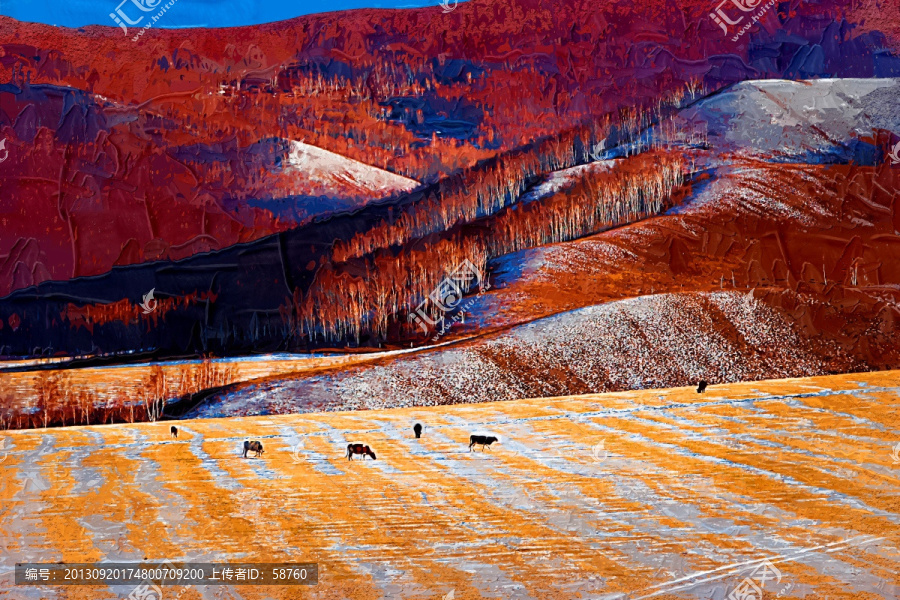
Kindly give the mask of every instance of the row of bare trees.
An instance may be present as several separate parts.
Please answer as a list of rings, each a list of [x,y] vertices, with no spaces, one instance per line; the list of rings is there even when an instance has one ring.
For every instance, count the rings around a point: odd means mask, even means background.
[[[609,118],[605,117],[591,125],[568,131],[539,143],[532,150],[510,153],[486,167],[471,169],[441,181],[438,188],[422,199],[403,208],[398,218],[384,221],[378,226],[356,235],[347,242],[337,242],[333,255],[335,261],[342,262],[352,258],[364,256],[378,249],[395,245],[436,232],[444,231],[459,223],[464,223],[495,212],[515,202],[533,177],[541,173],[572,167],[577,164],[576,148],[590,148],[609,133]]]
[[[649,109],[643,107],[619,109],[616,113],[535,143],[529,148],[507,154],[490,163],[444,179],[423,198],[402,207],[399,215],[388,219],[345,242],[335,243],[331,261],[319,270],[311,287],[303,297],[296,289],[291,306],[281,307],[289,337],[323,341],[360,340],[366,333],[385,337],[392,325],[403,327],[404,315],[424,302],[431,319],[439,317],[443,309],[427,297],[450,271],[466,259],[475,262],[484,271],[488,260],[526,248],[569,240],[663,211],[673,190],[683,184],[688,166],[680,155],[658,144],[654,150],[645,151],[646,130],[684,102],[692,100],[699,91],[690,86]],[[587,169],[574,184],[547,198],[517,206],[525,190],[542,174],[567,169],[595,158],[611,145],[625,148],[625,158],[608,172]]]
[[[488,166],[470,169],[442,180],[436,190],[420,200],[402,208],[399,216],[364,232],[359,233],[349,240],[337,242],[332,258],[338,262],[366,255],[380,248],[401,244],[494,213],[515,202],[535,175],[569,168],[595,158],[612,143],[625,148],[626,157],[652,148],[642,143],[648,128],[656,122],[667,122],[666,134],[676,136],[670,114],[684,103],[693,100],[701,90],[701,84],[690,80],[684,86],[661,96],[654,106],[648,108],[642,106],[621,108],[613,114],[607,114],[586,124],[539,141],[529,149],[508,153]]]
[[[297,335],[324,340],[360,339],[366,332],[384,336],[393,322],[403,327],[406,314],[424,301],[433,319],[443,310],[428,296],[448,273],[465,260],[471,260],[483,273],[490,259],[531,247],[570,240],[661,212],[667,208],[673,191],[683,184],[689,167],[679,153],[653,151],[618,161],[615,167],[605,172],[585,171],[571,186],[543,199],[505,208],[493,215],[429,238],[423,245],[412,239],[398,252],[383,248],[367,257],[327,265],[320,269],[312,286],[301,302],[296,293],[292,310],[283,312]]]
[[[31,390],[22,390],[19,396],[6,394],[0,398],[0,429],[20,429],[75,425],[86,425],[128,422],[157,421],[163,418],[166,406],[175,399],[190,399],[199,392],[228,385],[238,380],[240,375],[236,364],[204,360],[196,364],[154,364],[144,370],[139,381],[135,383],[127,382],[115,386],[116,392],[99,398],[96,381],[65,370],[39,372],[33,377]]]

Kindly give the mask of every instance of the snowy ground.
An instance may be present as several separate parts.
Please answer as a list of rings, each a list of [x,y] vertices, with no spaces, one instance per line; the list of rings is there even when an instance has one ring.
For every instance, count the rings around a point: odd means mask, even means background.
[[[762,586],[765,598],[851,600],[897,599],[900,564],[900,433],[900,372],[884,372],[714,386],[701,396],[692,389],[670,389],[446,407],[191,421],[183,424],[178,440],[170,440],[167,423],[9,432],[0,451],[0,598],[101,600],[128,596],[130,588],[13,586],[11,576],[16,561],[92,561],[319,562],[320,584],[309,588],[234,586],[165,589],[164,598],[199,599],[295,600],[299,598],[573,600],[670,598],[724,600],[751,579],[759,584],[759,567],[768,561],[770,577]],[[502,440],[489,451],[467,451],[470,432],[493,431]],[[348,462],[345,455],[348,442],[369,443],[379,459]],[[247,438],[264,441],[264,457],[241,459],[238,447]],[[411,435],[414,422],[426,424],[422,440]]]
[[[573,185],[580,179],[588,175],[604,172],[611,170],[615,164],[615,160],[600,160],[586,164],[551,172],[547,175],[545,179],[528,191],[520,196],[517,205],[545,199]]]
[[[373,194],[377,197],[387,196],[400,192],[409,191],[418,186],[419,182],[346,157],[300,141],[291,141],[286,171],[297,173],[306,179],[327,188],[350,191],[362,195]]]
[[[830,156],[841,159],[862,158],[852,146],[860,139],[873,136],[875,130],[900,131],[900,79],[855,79],[850,78],[804,81],[764,80],[746,81],[735,85],[724,92],[711,96],[680,112],[677,122],[698,125],[708,132],[710,145],[717,151],[734,151],[767,159],[813,159],[817,156]]]
[[[685,385],[702,379],[717,382],[811,375],[826,372],[831,364],[822,356],[841,357],[841,349],[833,345],[810,352],[810,342],[798,335],[782,315],[754,297],[753,293],[720,292],[699,294],[668,294],[642,297],[590,307],[522,325],[490,339],[471,344],[383,361],[379,364],[282,379],[274,379],[217,394],[188,416],[199,417],[441,405],[617,390]]]

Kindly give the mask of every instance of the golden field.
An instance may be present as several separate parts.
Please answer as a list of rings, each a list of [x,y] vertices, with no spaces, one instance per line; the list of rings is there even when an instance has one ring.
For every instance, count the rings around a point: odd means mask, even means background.
[[[15,562],[187,561],[206,562],[319,562],[319,585],[307,587],[213,586],[165,590],[165,598],[324,599],[476,599],[726,598],[765,559],[779,570],[782,580],[766,584],[765,598],[896,598],[900,587],[900,371],[714,385],[704,394],[681,388],[424,408],[182,421],[178,440],[169,438],[170,422],[5,431],[0,456],[0,598],[100,599],[126,597],[131,590],[105,587],[14,587],[12,572]],[[495,432],[502,440],[489,451],[468,452],[469,432]],[[368,443],[379,458],[347,462],[348,442]],[[266,450],[261,458],[241,458],[240,447],[245,438],[262,440]],[[426,424],[422,439],[413,439],[412,424]]]

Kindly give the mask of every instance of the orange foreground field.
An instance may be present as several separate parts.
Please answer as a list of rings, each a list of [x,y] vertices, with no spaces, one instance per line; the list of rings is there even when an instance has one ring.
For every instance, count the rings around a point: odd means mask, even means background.
[[[764,598],[897,598],[900,575],[900,371],[712,386],[704,395],[682,388],[412,409],[183,421],[178,440],[169,439],[169,423],[100,426],[6,432],[0,452],[0,598],[60,598],[97,599],[127,597],[129,588],[13,586],[15,562],[176,561],[319,562],[321,580],[316,587],[165,588],[164,598],[327,599],[539,598],[552,599],[725,598],[767,558],[779,571],[782,579],[766,583]],[[502,442],[487,452],[468,452],[468,435],[478,430],[498,433]],[[378,460],[347,462],[346,443],[358,441],[372,445]],[[239,447],[246,438],[261,440],[267,449],[262,458],[241,458]],[[418,421],[428,426],[421,440],[413,439],[412,424]]]

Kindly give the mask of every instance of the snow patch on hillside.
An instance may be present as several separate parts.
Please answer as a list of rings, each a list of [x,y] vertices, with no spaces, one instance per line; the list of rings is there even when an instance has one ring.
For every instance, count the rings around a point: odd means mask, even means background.
[[[302,173],[306,179],[329,188],[350,189],[360,195],[369,195],[375,192],[380,196],[386,196],[399,192],[409,191],[418,186],[419,182],[306,143],[291,140],[286,171],[297,171]]]
[[[601,160],[549,173],[544,181],[536,185],[520,197],[519,203],[523,203],[545,199],[573,185],[583,176],[608,171],[616,164],[616,160]]]
[[[706,121],[710,145],[720,150],[733,150],[744,154],[809,158],[819,153],[840,154],[859,152],[859,140],[873,134],[876,129],[900,131],[900,79],[883,78],[879,79],[824,79],[809,81],[761,80],[741,82],[722,92],[711,96],[680,112],[676,120],[694,126]]]

